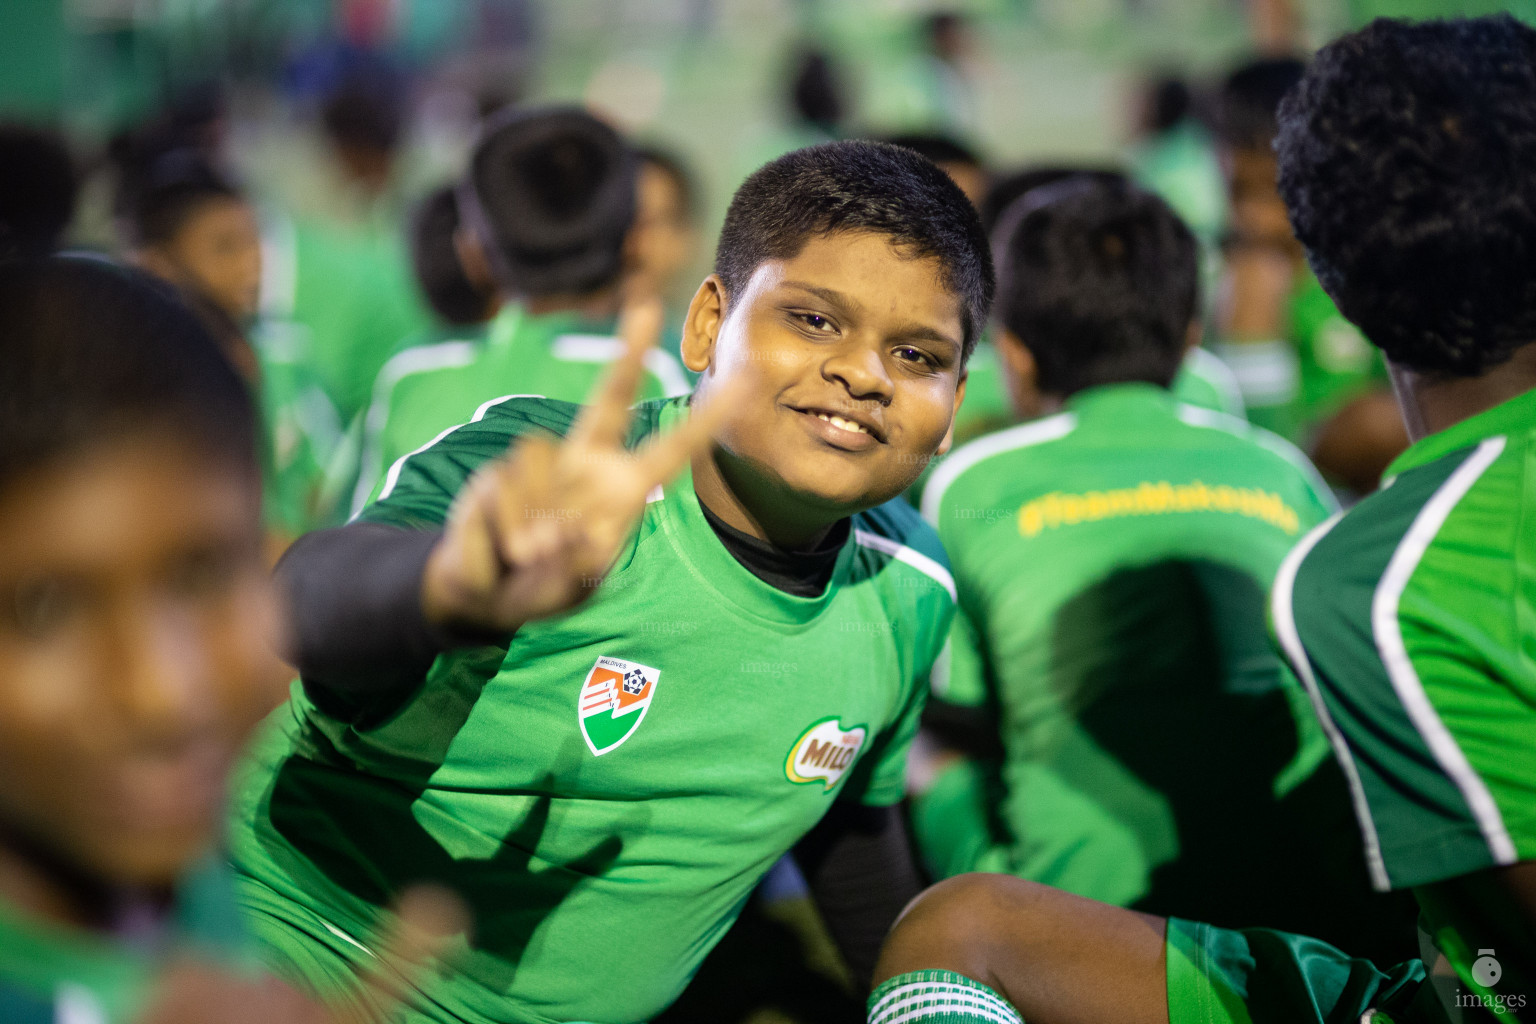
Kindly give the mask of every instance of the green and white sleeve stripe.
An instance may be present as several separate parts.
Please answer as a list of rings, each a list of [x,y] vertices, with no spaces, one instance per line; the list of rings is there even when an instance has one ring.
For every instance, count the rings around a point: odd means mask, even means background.
[[[1413,723],[1441,767],[1459,789],[1486,840],[1495,863],[1510,864],[1517,860],[1515,846],[1492,794],[1434,708],[1406,648],[1398,612],[1400,600],[1414,572],[1455,507],[1503,452],[1507,439],[1501,436],[1487,439],[1464,461],[1425,505],[1397,547],[1375,593],[1371,610],[1373,631],[1378,651],[1394,688]]]
[[[1366,861],[1373,886],[1382,891],[1390,888],[1377,830],[1358,770],[1347,741],[1328,710],[1296,625],[1293,604],[1295,580],[1302,561],[1342,518],[1342,513],[1336,513],[1305,536],[1290,552],[1279,567],[1272,590],[1272,615],[1276,636],[1287,659],[1309,698],[1348,784],[1353,807],[1361,830]]]

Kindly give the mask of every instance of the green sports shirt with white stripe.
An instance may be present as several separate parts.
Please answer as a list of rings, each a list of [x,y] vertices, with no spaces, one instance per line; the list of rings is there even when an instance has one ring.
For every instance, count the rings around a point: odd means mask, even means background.
[[[362,464],[352,503],[353,512],[360,510],[386,473],[399,459],[429,443],[446,429],[466,420],[482,402],[513,393],[569,402],[583,402],[603,370],[621,351],[612,320],[594,321],[572,313],[531,314],[519,306],[507,306],[484,328],[432,345],[407,348],[392,357],[379,373],[365,422]],[[637,394],[641,400],[681,395],[691,389],[677,359],[659,349],[650,350]]]
[[[382,715],[328,713],[301,686],[271,720],[235,790],[232,852],[253,930],[276,970],[322,991],[370,957],[368,938],[392,895],[411,880],[438,879],[461,892],[476,916],[474,939],[451,950],[448,966],[412,995],[409,1020],[488,1022],[644,1021],[674,1000],[768,868],[810,830],[837,799],[885,807],[903,797],[906,753],[926,694],[926,679],[953,617],[952,580],[934,532],[900,499],[855,515],[824,593],[807,599],[776,590],[743,567],[714,534],[686,472],[653,496],[633,537],[591,599],[563,617],[527,624],[504,643],[444,652],[405,705]],[[563,435],[580,407],[538,398],[486,403],[474,419],[407,459],[360,520],[412,529],[438,528],[467,476],[521,435]],[[632,443],[688,414],[685,398],[640,404]]]
[[[1108,902],[1160,912],[1198,913],[1223,923],[1251,923],[1275,901],[1279,919],[1301,928],[1297,902],[1277,881],[1322,874],[1297,845],[1276,835],[1282,800],[1307,788],[1320,766],[1335,780],[1332,802],[1347,829],[1347,797],[1301,690],[1286,681],[1266,629],[1266,593],[1288,549],[1336,506],[1305,458],[1288,444],[1240,420],[1179,404],[1163,388],[1133,383],[1092,388],[1071,397],[1063,413],[984,437],[957,451],[935,472],[924,498],[924,515],[937,526],[955,575],[960,609],[946,664],[934,677],[934,697],[991,711],[1004,751],[998,778],[969,786],[946,778],[918,805],[917,832],[932,865],[943,875],[970,870],[1000,870]],[[1342,843],[1338,861],[1360,873]],[[991,783],[998,797],[964,792]],[[975,823],[985,823],[990,834],[978,842]],[[1367,899],[1365,879],[1357,877],[1354,890]]]
[[[1371,878],[1380,890],[1420,886],[1496,866],[1536,859],[1536,391],[1529,392],[1418,441],[1391,465],[1384,488],[1309,534],[1282,566],[1273,594],[1274,627],[1287,658],[1310,694],[1351,786]],[[1468,985],[1478,937],[1457,935],[1452,922],[1430,921],[1431,933]]]

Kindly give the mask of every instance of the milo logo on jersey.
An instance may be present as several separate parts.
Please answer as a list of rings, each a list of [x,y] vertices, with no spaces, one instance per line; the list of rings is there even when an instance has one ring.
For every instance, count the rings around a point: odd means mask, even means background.
[[[594,755],[600,756],[622,745],[637,729],[651,704],[659,678],[659,669],[620,659],[603,656],[598,658],[586,678],[578,696],[578,716],[583,737]]]
[[[832,789],[856,760],[866,738],[867,730],[863,725],[845,729],[836,717],[829,717],[816,722],[804,732],[791,748],[785,762],[785,773],[789,781],[798,784],[824,782],[824,792]]]

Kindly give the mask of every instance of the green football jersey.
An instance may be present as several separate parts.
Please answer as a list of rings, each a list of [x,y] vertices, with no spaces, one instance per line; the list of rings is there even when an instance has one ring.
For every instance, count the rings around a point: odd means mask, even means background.
[[[936,535],[899,501],[856,515],[823,595],[795,597],[762,582],[734,559],[707,523],[687,472],[653,496],[633,537],[591,599],[563,617],[527,624],[503,644],[444,652],[406,705],[381,714],[338,708],[296,686],[291,702],[276,713],[236,792],[233,848],[244,900],[275,969],[318,989],[370,957],[367,938],[391,896],[411,880],[438,879],[460,891],[476,914],[474,937],[412,1000],[411,1020],[491,1022],[644,1021],[674,1000],[768,868],[803,836],[837,799],[887,806],[902,799],[906,753],[953,611],[952,583]],[[474,420],[406,459],[360,518],[407,529],[438,528],[466,477],[522,434],[563,435],[579,406],[514,397],[482,408]],[[686,416],[685,398],[639,405],[634,441]]]
[[[955,421],[955,446],[962,445],[982,435],[1013,425],[1016,420],[994,344],[989,338],[982,338],[967,364],[966,395]],[[1236,378],[1220,358],[1203,348],[1195,347],[1186,357],[1170,389],[1178,401],[1234,416],[1245,417],[1246,411]]]
[[[994,343],[984,336],[968,361],[966,392],[962,405],[955,418],[953,445],[957,448],[981,436],[1012,426],[1017,422]],[[1239,418],[1247,416],[1236,378],[1221,359],[1203,348],[1198,347],[1189,351],[1169,390],[1177,401]],[[909,491],[914,504],[919,503],[928,481],[947,456],[933,458]]]
[[[359,511],[387,472],[403,457],[429,443],[443,431],[467,419],[484,402],[514,393],[568,402],[584,402],[606,365],[619,355],[622,343],[613,336],[613,321],[595,322],[571,313],[534,315],[517,306],[508,306],[483,331],[470,331],[437,344],[408,348],[393,356],[380,372],[365,424],[362,465],[353,494],[352,511]],[[685,394],[691,389],[679,363],[668,353],[656,348],[648,352],[639,392],[641,400]]]
[[[299,337],[307,363],[346,423],[364,410],[369,398],[369,386],[399,343],[431,325],[432,318],[413,279],[403,234],[394,220],[354,225],[311,219],[273,217],[264,226],[262,316]]]
[[[1219,357],[1203,347],[1198,346],[1188,351],[1181,368],[1169,389],[1175,401],[1246,420],[1247,412],[1236,376]]]
[[[262,441],[264,512],[268,526],[292,537],[317,528],[336,525],[353,467],[347,452],[347,428],[313,371],[294,343],[297,335],[281,326],[264,326],[255,331],[254,344],[260,367],[258,396],[262,419]]]
[[[0,901],[0,1020],[8,1024],[130,1024],[145,1007],[157,971],[171,952],[191,952],[236,970],[251,969],[254,965],[232,893],[228,868],[219,860],[209,858],[187,874],[177,891],[176,904],[169,918],[146,927],[142,924],[120,937],[67,928],[38,920]]]
[[[933,678],[936,697],[993,711],[1005,754],[999,770],[1000,801],[970,797],[970,807],[994,815],[988,842],[957,823],[964,811],[918,806],[919,838],[943,874],[979,869],[1009,872],[1104,901],[1162,911],[1199,905],[1206,916],[1233,923],[1232,905],[1247,906],[1266,895],[1240,883],[1274,866],[1277,879],[1288,872],[1273,826],[1276,803],[1308,779],[1328,754],[1299,688],[1286,685],[1266,629],[1265,596],[1288,548],[1335,507],[1331,495],[1299,451],[1240,420],[1177,403],[1166,391],[1144,383],[1092,388],[1069,399],[1066,412],[985,437],[956,452],[935,474],[922,503],[925,516],[936,525],[953,566],[961,606],[946,664]],[[965,798],[952,780],[936,788],[937,799]]]
[[[1300,282],[1289,304],[1290,335],[1295,341],[1299,363],[1299,388],[1296,417],[1304,430],[1313,430],[1351,399],[1374,388],[1389,387],[1385,364],[1379,350],[1370,345],[1358,328],[1346,320],[1314,276],[1308,272]]]
[[[1385,487],[1308,535],[1290,556],[1276,580],[1272,602],[1276,634],[1291,665],[1311,695],[1351,787],[1371,877],[1379,889],[1416,887],[1500,865],[1536,859],[1536,533],[1525,516],[1536,513],[1536,390],[1419,440],[1392,464]],[[1459,933],[1456,922],[1426,902],[1428,931],[1472,993],[1484,991],[1473,978],[1479,936]],[[1536,964],[1536,948],[1497,950],[1504,963]]]
[[[1386,368],[1379,353],[1355,326],[1345,319],[1310,270],[1299,271],[1286,305],[1282,338],[1217,345],[1221,357],[1235,374],[1253,422],[1300,444],[1309,440],[1320,425],[1355,396],[1387,386]]]

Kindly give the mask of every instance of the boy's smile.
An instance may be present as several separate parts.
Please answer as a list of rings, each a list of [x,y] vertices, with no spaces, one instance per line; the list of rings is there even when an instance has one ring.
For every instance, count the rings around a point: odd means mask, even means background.
[[[720,434],[715,458],[695,467],[695,484],[703,501],[730,524],[789,546],[811,542],[837,519],[893,498],[908,487],[945,440],[963,392],[961,364],[964,338],[961,299],[944,285],[936,261],[910,258],[878,232],[858,231],[812,236],[794,258],[762,262],[739,295],[729,297],[713,275],[696,294],[685,329],[683,356],[690,369],[702,373],[701,393],[727,379],[746,379],[750,395]]]

